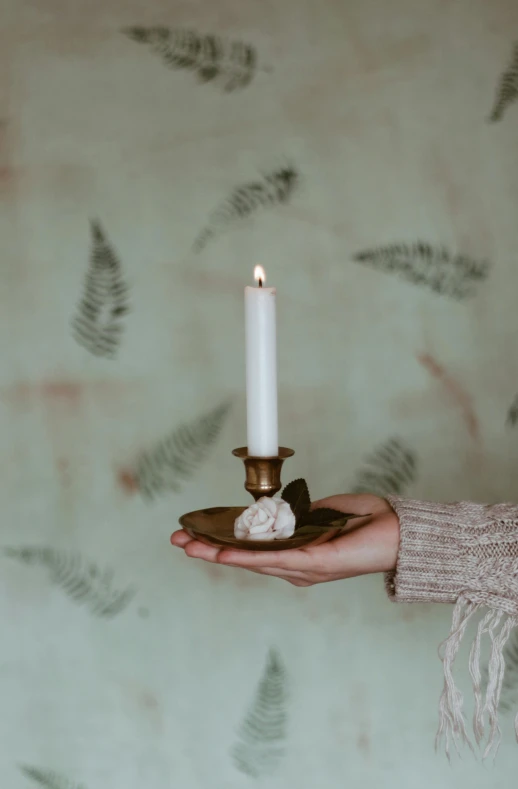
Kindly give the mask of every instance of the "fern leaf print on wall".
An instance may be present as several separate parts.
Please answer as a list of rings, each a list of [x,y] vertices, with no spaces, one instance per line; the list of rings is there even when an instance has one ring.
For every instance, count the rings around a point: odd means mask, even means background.
[[[287,674],[277,650],[271,649],[252,705],[241,726],[239,740],[233,748],[231,754],[236,768],[241,772],[255,779],[275,772],[284,755],[287,730]]]
[[[9,547],[4,549],[4,555],[17,560],[27,565],[38,565],[48,568],[51,582],[63,589],[66,594],[77,603],[86,606],[93,615],[110,619],[122,612],[127,606],[136,593],[132,586],[121,590],[113,587],[113,570],[100,570],[96,564],[84,561],[80,555],[76,553],[61,551],[45,546],[28,546],[19,548]]]
[[[390,494],[401,495],[415,479],[417,462],[415,453],[400,440],[392,437],[372,453],[358,473],[356,483],[353,487],[353,493],[372,493],[384,497]]]
[[[360,251],[353,256],[353,260],[380,271],[395,274],[409,282],[422,286],[438,294],[459,300],[475,295],[477,284],[486,279],[489,273],[489,263],[484,260],[475,260],[463,254],[452,254],[443,247],[436,247],[424,242],[417,242],[410,244],[402,243]]]
[[[299,175],[293,166],[285,166],[266,174],[262,179],[244,184],[236,188],[227,199],[215,210],[206,227],[202,231],[194,242],[193,249],[196,253],[202,251],[211,240],[218,235],[229,225],[233,222],[250,216],[259,209],[287,203],[290,199],[299,183]]]
[[[518,423],[518,396],[517,394],[507,413],[507,418],[506,422],[508,426],[513,427]]]
[[[252,45],[239,41],[227,41],[217,36],[199,33],[186,29],[170,29],[166,27],[146,27],[134,26],[121,31],[135,42],[149,45],[152,51],[159,55],[167,66],[173,69],[191,71],[201,83],[213,83],[219,85],[227,93],[244,88],[250,84],[257,71],[257,51]]]
[[[91,221],[92,246],[89,265],[84,284],[84,293],[72,322],[73,333],[76,341],[94,355],[111,358],[115,356],[120,343],[123,327],[123,319],[128,310],[128,288],[123,279],[121,265],[117,256],[108,241],[99,221]]]
[[[518,43],[514,44],[510,64],[500,77],[495,100],[489,120],[492,122],[497,122],[501,120],[508,107],[518,99]]]
[[[230,410],[230,403],[225,402],[192,422],[182,425],[158,443],[156,447],[142,454],[138,461],[136,471],[137,486],[145,496],[150,498],[160,491],[170,490],[179,493],[182,488],[182,483],[190,479],[206,457],[211,447],[217,440],[223,427]]]
[[[25,776],[43,789],[86,789],[85,785],[71,781],[65,777],[53,771],[39,768],[27,765],[21,765],[20,770]]]

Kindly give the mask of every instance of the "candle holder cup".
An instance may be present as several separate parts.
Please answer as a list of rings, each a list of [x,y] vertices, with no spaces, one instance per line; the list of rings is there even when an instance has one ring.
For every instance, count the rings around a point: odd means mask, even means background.
[[[179,521],[184,530],[193,538],[214,547],[258,551],[274,551],[299,548],[324,542],[337,535],[340,529],[314,533],[294,534],[292,537],[268,541],[241,540],[234,536],[234,523],[247,506],[221,506],[190,512],[181,516]],[[281,470],[285,460],[294,455],[294,450],[280,446],[278,455],[270,457],[256,457],[249,455],[247,447],[233,449],[233,455],[243,461],[245,468],[245,488],[256,501],[263,496],[272,497],[281,490]]]
[[[246,477],[244,488],[257,500],[264,496],[271,497],[281,490],[281,471],[284,461],[288,458],[294,455],[294,450],[280,446],[278,455],[270,457],[256,457],[249,454],[247,447],[241,447],[233,450],[232,454],[242,460],[244,464]]]

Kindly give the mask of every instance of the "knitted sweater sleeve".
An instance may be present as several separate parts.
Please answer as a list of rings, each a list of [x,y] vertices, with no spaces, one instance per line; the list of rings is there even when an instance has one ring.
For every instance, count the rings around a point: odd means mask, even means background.
[[[478,625],[468,661],[475,697],[474,736],[485,757],[497,749],[500,737],[498,709],[505,668],[505,646],[513,628],[518,622],[518,504],[483,505],[467,502],[444,504],[416,501],[390,496],[389,502],[398,516],[400,525],[400,544],[396,570],[385,577],[388,596],[396,602],[423,602],[454,603],[453,622],[449,636],[442,645],[441,657],[444,668],[444,686],[440,704],[439,742],[444,738],[447,752],[452,742],[457,748],[462,741],[472,745],[463,710],[463,698],[453,679],[453,664],[469,620],[477,617]],[[481,643],[484,636],[488,637],[491,648],[486,681],[482,681],[480,662]],[[518,714],[514,727],[518,739]]]

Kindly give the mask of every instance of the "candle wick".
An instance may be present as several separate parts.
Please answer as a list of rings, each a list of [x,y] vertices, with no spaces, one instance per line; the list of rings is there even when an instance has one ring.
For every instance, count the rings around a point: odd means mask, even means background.
[[[263,286],[263,284],[262,279],[259,279],[259,287],[262,288]]]

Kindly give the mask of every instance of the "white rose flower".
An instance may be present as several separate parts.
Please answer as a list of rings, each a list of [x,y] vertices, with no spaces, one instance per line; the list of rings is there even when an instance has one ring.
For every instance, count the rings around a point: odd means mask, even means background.
[[[260,541],[264,541],[291,537],[295,530],[296,519],[289,504],[280,498],[262,497],[242,513],[235,521],[234,531],[236,538]]]

